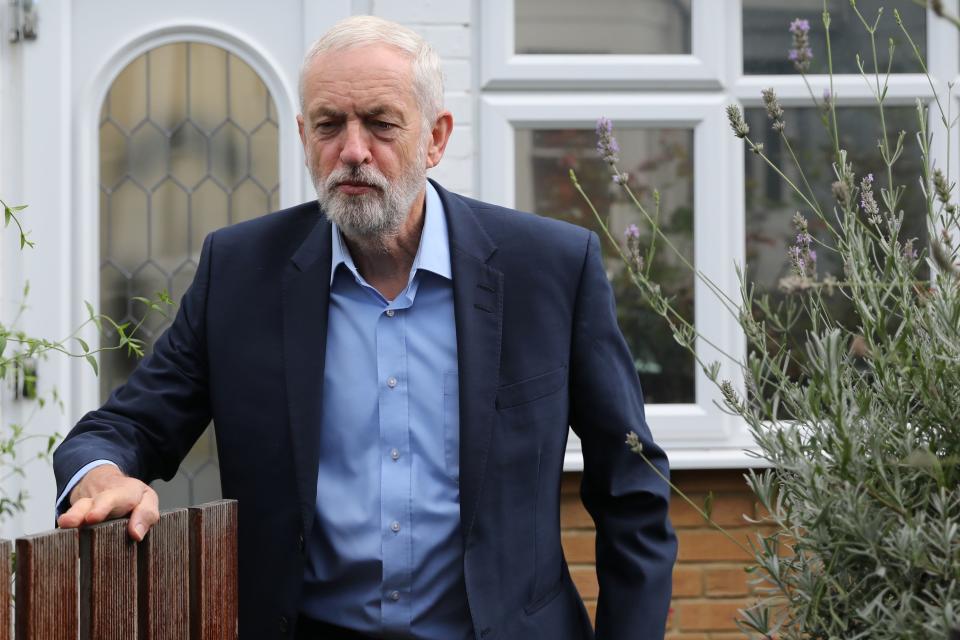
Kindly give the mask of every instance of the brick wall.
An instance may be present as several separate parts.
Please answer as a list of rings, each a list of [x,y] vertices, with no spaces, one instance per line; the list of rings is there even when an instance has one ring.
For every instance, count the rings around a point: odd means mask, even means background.
[[[742,640],[743,634],[737,631],[734,621],[737,610],[749,602],[749,590],[745,568],[750,557],[719,532],[705,524],[700,515],[679,497],[674,496],[671,505],[671,517],[679,539],[678,560],[673,573],[673,598],[667,636],[667,640]],[[737,538],[746,541],[754,530],[741,518],[744,514],[754,517],[755,501],[743,478],[743,470],[709,470],[705,471],[673,471],[674,484],[701,506],[709,492],[713,492],[712,518]],[[565,474],[562,489],[562,521],[564,550],[574,580],[592,616],[595,612],[598,589],[595,566],[593,522],[579,500],[580,474]]]

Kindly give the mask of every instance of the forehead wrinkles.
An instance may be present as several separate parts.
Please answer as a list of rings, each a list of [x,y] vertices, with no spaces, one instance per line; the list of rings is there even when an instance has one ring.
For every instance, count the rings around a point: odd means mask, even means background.
[[[388,113],[403,116],[416,108],[416,102],[411,88],[394,78],[373,79],[367,78],[353,80],[316,78],[305,95],[309,114],[314,115],[323,109],[366,115],[376,110],[386,109]]]

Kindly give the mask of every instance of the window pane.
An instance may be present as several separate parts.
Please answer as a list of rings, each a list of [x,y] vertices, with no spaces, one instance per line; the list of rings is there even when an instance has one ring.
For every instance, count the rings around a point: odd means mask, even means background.
[[[579,180],[618,240],[631,223],[641,228],[641,247],[647,247],[650,241],[649,224],[611,180],[609,169],[597,155],[594,131],[581,129],[520,129],[516,131],[517,208],[575,223],[603,234],[592,213],[570,182],[569,169],[575,169]],[[689,261],[693,263],[693,181],[692,170],[693,132],[688,129],[617,128],[615,132],[620,145],[621,168],[629,173],[629,184],[649,210],[653,212],[652,189],[659,189],[661,196],[661,224],[665,233]],[[618,303],[618,320],[632,352],[647,403],[689,403],[695,401],[694,361],[674,340],[667,324],[642,301],[614,247],[604,240],[605,263]],[[693,275],[663,243],[659,241],[653,261],[652,275],[688,321],[693,322]]]
[[[792,224],[793,215],[799,210],[808,220],[810,232],[815,239],[817,273],[820,280],[828,274],[843,280],[843,265],[833,249],[835,245],[825,224],[806,208],[797,195],[756,155],[747,152],[745,169],[746,187],[746,249],[748,281],[755,283],[757,294],[769,293],[774,306],[788,296],[779,289],[780,280],[792,273],[787,252],[797,233]],[[788,138],[822,209],[832,214],[834,202],[830,187],[835,178],[831,164],[832,142],[815,108],[787,109],[785,116]],[[907,148],[894,166],[893,181],[907,188],[897,207],[905,212],[900,240],[915,238],[914,247],[918,252],[926,248],[928,241],[924,198],[916,179],[921,175],[920,159],[915,145],[908,144],[918,127],[916,111],[914,107],[897,107],[884,110],[888,131],[907,131]],[[879,191],[881,186],[887,186],[886,170],[877,148],[877,140],[881,133],[878,111],[873,108],[837,108],[840,132],[840,147],[848,151],[848,161],[852,163],[858,184],[863,176],[873,173],[876,201],[883,207]],[[772,131],[764,108],[746,109],[745,114],[753,139],[764,144],[764,150],[794,183],[800,185],[803,181],[790,155],[777,134]],[[852,330],[858,325],[853,309],[842,294],[836,293],[824,298],[834,318]],[[791,329],[789,341],[796,345],[805,345],[805,331],[810,328],[809,322],[802,319]],[[794,349],[795,356],[802,357],[803,349]],[[919,276],[925,278],[928,272],[924,267]],[[889,143],[895,144],[895,134]]]
[[[267,213],[279,188],[276,110],[266,86],[249,65],[221,48],[204,44],[175,43],[153,49],[134,60],[117,76],[101,109],[100,139],[101,310],[118,322],[135,325],[144,318],[144,305],[130,301],[135,296],[151,298],[164,289],[179,301],[193,277],[203,236],[217,227]],[[212,499],[219,495],[219,478],[213,433],[209,428],[181,465],[179,473],[171,482],[155,484],[163,507],[184,506]],[[130,374],[137,363],[122,350],[103,352],[101,359],[100,391],[103,399]],[[138,334],[149,353],[157,336],[169,326],[169,320],[157,315],[148,316]]]
[[[519,54],[687,54],[691,53],[690,0],[594,0],[588,3],[581,0],[515,0],[515,52]]]
[[[782,0],[743,0],[743,50],[745,74],[791,74],[795,72],[788,55],[793,39],[787,28],[795,18],[807,19],[810,26],[809,34],[813,56],[809,73],[828,73],[821,0],[801,0],[787,3]],[[891,71],[898,73],[919,73],[921,70],[910,45],[894,19],[893,10],[898,10],[911,37],[925,57],[926,53],[926,10],[907,0],[858,0],[857,6],[864,18],[872,25],[880,8],[884,9],[875,36],[879,70],[884,74],[888,59],[888,42],[892,37],[896,46]],[[827,6],[831,16],[830,38],[834,73],[860,74],[856,62],[856,53],[860,54],[866,70],[873,70],[871,38],[847,0],[828,0]]]

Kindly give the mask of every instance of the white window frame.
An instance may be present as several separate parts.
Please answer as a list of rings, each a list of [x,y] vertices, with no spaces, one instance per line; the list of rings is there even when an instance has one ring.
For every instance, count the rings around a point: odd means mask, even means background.
[[[692,55],[677,56],[518,55],[514,54],[514,0],[491,0],[480,7],[479,39],[482,64],[480,81],[479,194],[482,199],[509,207],[515,205],[515,131],[528,128],[593,128],[598,117],[609,117],[617,127],[689,127],[694,133],[694,264],[726,293],[738,300],[739,289],[733,265],[745,263],[744,145],[729,130],[724,111],[725,105],[761,106],[760,90],[774,86],[789,116],[789,107],[810,106],[808,90],[799,75],[745,76],[742,72],[742,6],[740,0],[692,0]],[[746,423],[719,410],[719,392],[698,367],[694,404],[650,404],[645,411],[655,439],[667,450],[673,468],[738,468],[760,466]],[[956,29],[927,11],[927,58],[933,86],[944,101],[948,80],[960,87],[960,41]],[[745,353],[745,339],[737,323],[699,279],[695,284],[695,324],[704,337],[729,354]],[[922,74],[899,74],[890,78],[887,105],[913,105],[917,97],[935,108],[931,82]],[[872,106],[871,89],[858,74],[834,76],[834,92],[841,106]],[[934,138],[933,155],[938,167],[949,167],[953,181],[960,172],[960,151],[955,130],[949,149],[945,135]],[[704,362],[721,361],[721,376],[742,388],[740,372],[704,342],[698,340],[697,351]],[[571,432],[565,459],[565,470],[583,469],[580,441]],[[808,76],[816,96],[830,84],[828,76]],[[947,0],[945,8],[956,15],[960,0]],[[960,94],[951,101],[953,115],[960,114]],[[790,46],[785,24],[784,49]],[[940,115],[932,111],[931,122]],[[915,149],[915,140],[905,141]]]
[[[661,89],[687,88],[720,89],[718,80],[726,46],[724,29],[718,29],[716,25],[725,23],[725,7],[729,0],[691,0],[691,54],[629,55],[564,55],[516,54],[514,49],[515,35],[515,0],[485,0],[481,5],[481,80],[483,89],[559,89],[578,88]]]

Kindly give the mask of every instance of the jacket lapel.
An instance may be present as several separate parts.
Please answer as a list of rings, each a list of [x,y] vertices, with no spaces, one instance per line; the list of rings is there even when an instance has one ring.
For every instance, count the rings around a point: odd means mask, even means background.
[[[283,342],[286,383],[295,472],[299,493],[304,536],[308,537],[315,515],[316,485],[319,460],[319,428],[322,412],[323,385],[328,314],[331,252],[331,226],[319,211],[318,221],[286,266],[282,287]]]
[[[497,248],[479,223],[473,210],[464,200],[448,192],[434,182],[444,207],[448,224],[454,295],[454,305],[457,339],[460,400],[460,475],[461,529],[465,541],[471,532],[484,481],[495,413],[495,398],[498,385],[501,340],[503,290],[503,274],[487,264]]]

